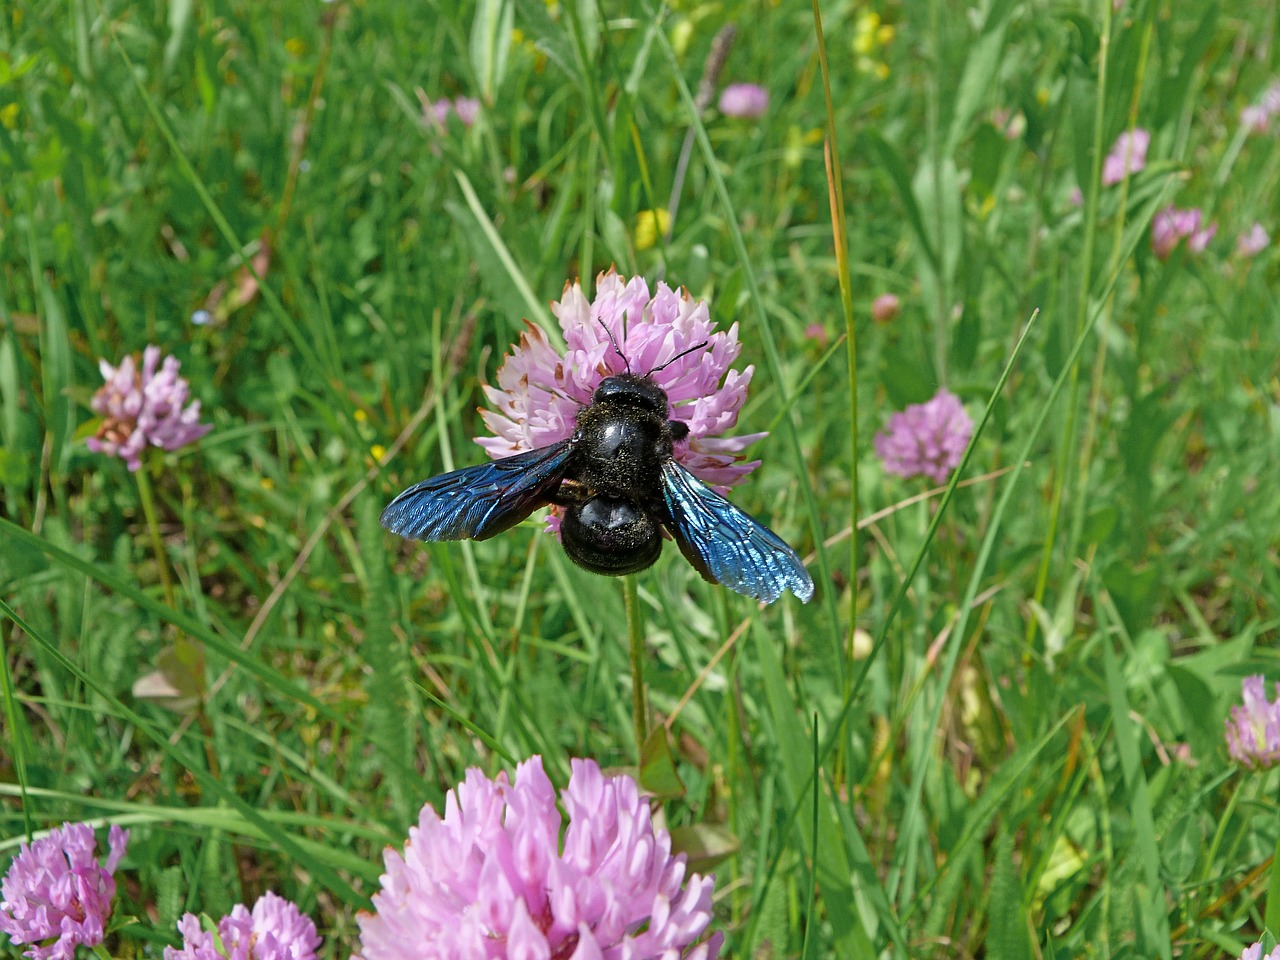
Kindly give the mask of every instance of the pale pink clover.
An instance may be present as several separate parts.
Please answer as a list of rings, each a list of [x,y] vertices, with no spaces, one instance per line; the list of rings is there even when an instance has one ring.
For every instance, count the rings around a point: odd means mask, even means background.
[[[1181,239],[1188,238],[1188,249],[1194,252],[1202,252],[1217,231],[1216,222],[1202,228],[1202,212],[1197,208],[1183,210],[1170,206],[1157,213],[1152,222],[1152,247],[1155,255],[1161,262],[1170,256]]]
[[[24,955],[32,960],[74,960],[77,945],[96,946],[103,942],[106,923],[112,912],[116,886],[113,875],[126,850],[129,832],[113,825],[108,833],[108,854],[104,864],[97,860],[97,844],[93,829],[86,823],[65,823],[29,845],[23,843],[0,884],[0,930],[7,934],[14,945],[27,945]]]
[[[228,915],[218,921],[216,938],[213,931],[204,929],[198,916],[188,913],[176,925],[184,938],[181,947],[164,947],[163,960],[313,960],[321,943],[315,924],[294,903],[269,891],[256,901],[251,911],[241,904],[237,904]],[[219,939],[223,950],[217,949]]]
[[[572,760],[569,785],[560,798],[569,822],[564,831],[554,789],[536,755],[517,767],[514,785],[503,772],[491,780],[476,768],[446,797],[444,818],[425,806],[403,852],[387,849],[381,890],[373,896],[374,912],[359,914],[361,960],[421,960],[424,956],[465,960],[716,960],[723,937],[719,932],[704,938],[712,918],[713,877],[687,876],[683,854],[672,855],[669,833],[653,826],[649,806],[631,776],[606,777],[592,760]]]
[[[1236,252],[1243,257],[1254,257],[1270,244],[1270,236],[1260,223],[1254,222],[1248,230],[1242,232],[1237,239]]]
[[[766,113],[769,105],[769,96],[767,90],[758,85],[749,83],[737,83],[726,86],[723,90],[719,99],[719,111],[726,116],[747,119],[757,119]]]
[[[905,410],[892,414],[887,430],[874,437],[874,447],[887,472],[907,478],[923,475],[937,483],[943,483],[960,462],[973,433],[973,423],[957,396],[942,388],[927,403],[909,405]]]
[[[1102,174],[1102,185],[1109,185],[1118,183],[1125,178],[1126,174],[1131,175],[1142,170],[1146,163],[1146,156],[1150,141],[1150,133],[1141,127],[1122,132],[1104,160]]]
[[[1264,678],[1260,674],[1245,678],[1242,682],[1242,705],[1233,706],[1225,723],[1225,737],[1229,754],[1233,760],[1251,769],[1267,769],[1280,763],[1280,684],[1276,685],[1277,701],[1268,700]]]
[[[160,366],[161,349],[151,344],[144,350],[141,372],[133,355],[126,356],[117,368],[100,359],[99,367],[105,382],[91,400],[91,408],[103,418],[95,435],[85,441],[92,451],[123,458],[131,472],[141,467],[141,457],[148,445],[172,451],[195,441],[212,429],[212,425],[199,423],[201,409],[199,400],[188,402],[190,390],[187,380],[177,374],[181,364],[174,356],[167,356]]]

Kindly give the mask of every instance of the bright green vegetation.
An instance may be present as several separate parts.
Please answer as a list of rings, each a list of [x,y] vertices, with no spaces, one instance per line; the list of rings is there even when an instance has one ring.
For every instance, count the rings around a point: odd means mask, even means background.
[[[53,822],[109,817],[134,828],[118,912],[150,918],[110,943],[127,958],[188,909],[216,915],[270,886],[315,916],[333,959],[356,949],[354,914],[376,888],[381,853],[475,764],[492,773],[536,752],[562,784],[572,755],[635,764],[623,584],[577,571],[535,521],[483,544],[408,545],[378,527],[380,507],[410,481],[479,460],[481,390],[527,320],[544,325],[565,281],[609,268],[684,285],[739,331],[757,375],[738,431],[771,431],[750,453],[764,463],[732,497],[808,555],[819,596],[763,608],[701,581],[673,548],[639,580],[651,709],[665,719],[728,637],[736,640],[671,725],[684,796],[662,803],[667,825],[716,824],[741,843],[716,869],[726,957],[1157,957],[1234,955],[1261,932],[1279,818],[1275,777],[1230,763],[1221,730],[1246,674],[1277,675],[1280,272],[1274,246],[1249,259],[1234,254],[1236,235],[1256,220],[1277,232],[1277,132],[1246,135],[1238,116],[1274,80],[1279,60],[1274,9],[1250,4],[897,4],[878,11],[896,30],[877,33],[850,3],[823,4],[857,343],[855,430],[822,135],[828,124],[812,9],[801,3],[570,4],[197,3],[26,2],[0,13],[0,629],[7,672],[0,771],[0,851]],[[98,366],[151,343],[177,355],[215,430],[195,446],[153,458],[149,485],[83,443]],[[855,464],[859,518],[927,489],[884,473],[871,444],[891,412],[949,386],[977,421],[1012,365],[932,540],[940,497],[901,506],[860,533],[853,576],[847,538]],[[720,80],[763,83],[773,102],[759,122],[702,113],[671,244],[635,249],[637,215],[667,205],[707,50],[728,21],[739,33]],[[1206,251],[1152,255],[1151,218],[1166,205],[1200,208],[1220,229]],[[1121,184],[1097,188],[1103,155],[1130,125],[1152,132],[1146,168]],[[486,99],[476,126],[425,124],[417,92]],[[187,701],[171,711],[133,686],[164,665]],[[890,291],[903,301],[896,320],[873,324],[871,300]],[[149,488],[166,560],[158,565],[142,500]],[[854,614],[876,654],[849,657]],[[375,458],[407,433],[403,448],[380,470]]]

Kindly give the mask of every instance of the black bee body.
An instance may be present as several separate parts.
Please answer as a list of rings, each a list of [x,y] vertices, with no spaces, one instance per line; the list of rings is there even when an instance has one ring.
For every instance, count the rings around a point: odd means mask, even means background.
[[[663,526],[669,531],[684,555],[704,578],[764,602],[773,602],[787,588],[806,602],[813,594],[813,583],[798,556],[785,542],[698,480],[674,458],[674,445],[688,438],[689,426],[668,418],[668,395],[650,376],[627,373],[604,378],[589,403],[580,408],[574,434],[565,441],[428,479],[400,493],[382,513],[381,524],[400,536],[427,541],[488,538],[514,526],[539,507],[551,504],[562,506],[561,543],[569,557],[582,568],[605,575],[622,575],[646,569],[660,556]]]
[[[568,556],[585,569],[608,575],[621,575],[645,569],[656,560],[661,550],[660,522],[665,512],[661,494],[661,465],[672,457],[674,442],[687,438],[688,426],[666,418],[667,396],[650,377],[625,374],[606,378],[594,394],[592,403],[580,409],[573,439],[574,455],[554,502],[567,507],[561,525],[561,542]]]

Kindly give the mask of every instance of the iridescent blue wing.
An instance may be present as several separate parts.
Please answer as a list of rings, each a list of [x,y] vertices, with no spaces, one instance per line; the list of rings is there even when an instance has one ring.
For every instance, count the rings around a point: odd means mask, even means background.
[[[812,580],[796,552],[775,534],[701,482],[672,458],[662,466],[662,487],[667,516],[664,520],[686,559],[710,582],[722,584],[739,593],[765,603],[773,603],[787,588],[806,603],[815,592]]]
[[[385,528],[403,537],[426,541],[469,539],[483,540],[509,529],[549,502],[562,481],[573,447],[568,440],[495,461],[453,471],[421,482],[400,493],[383,511],[380,520]]]

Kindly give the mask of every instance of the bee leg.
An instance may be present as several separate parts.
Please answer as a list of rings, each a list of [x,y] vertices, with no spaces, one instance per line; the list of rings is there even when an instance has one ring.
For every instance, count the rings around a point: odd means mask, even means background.
[[[550,503],[558,506],[565,507],[584,503],[594,495],[589,487],[579,481],[570,479],[563,479],[555,494],[549,498]]]

